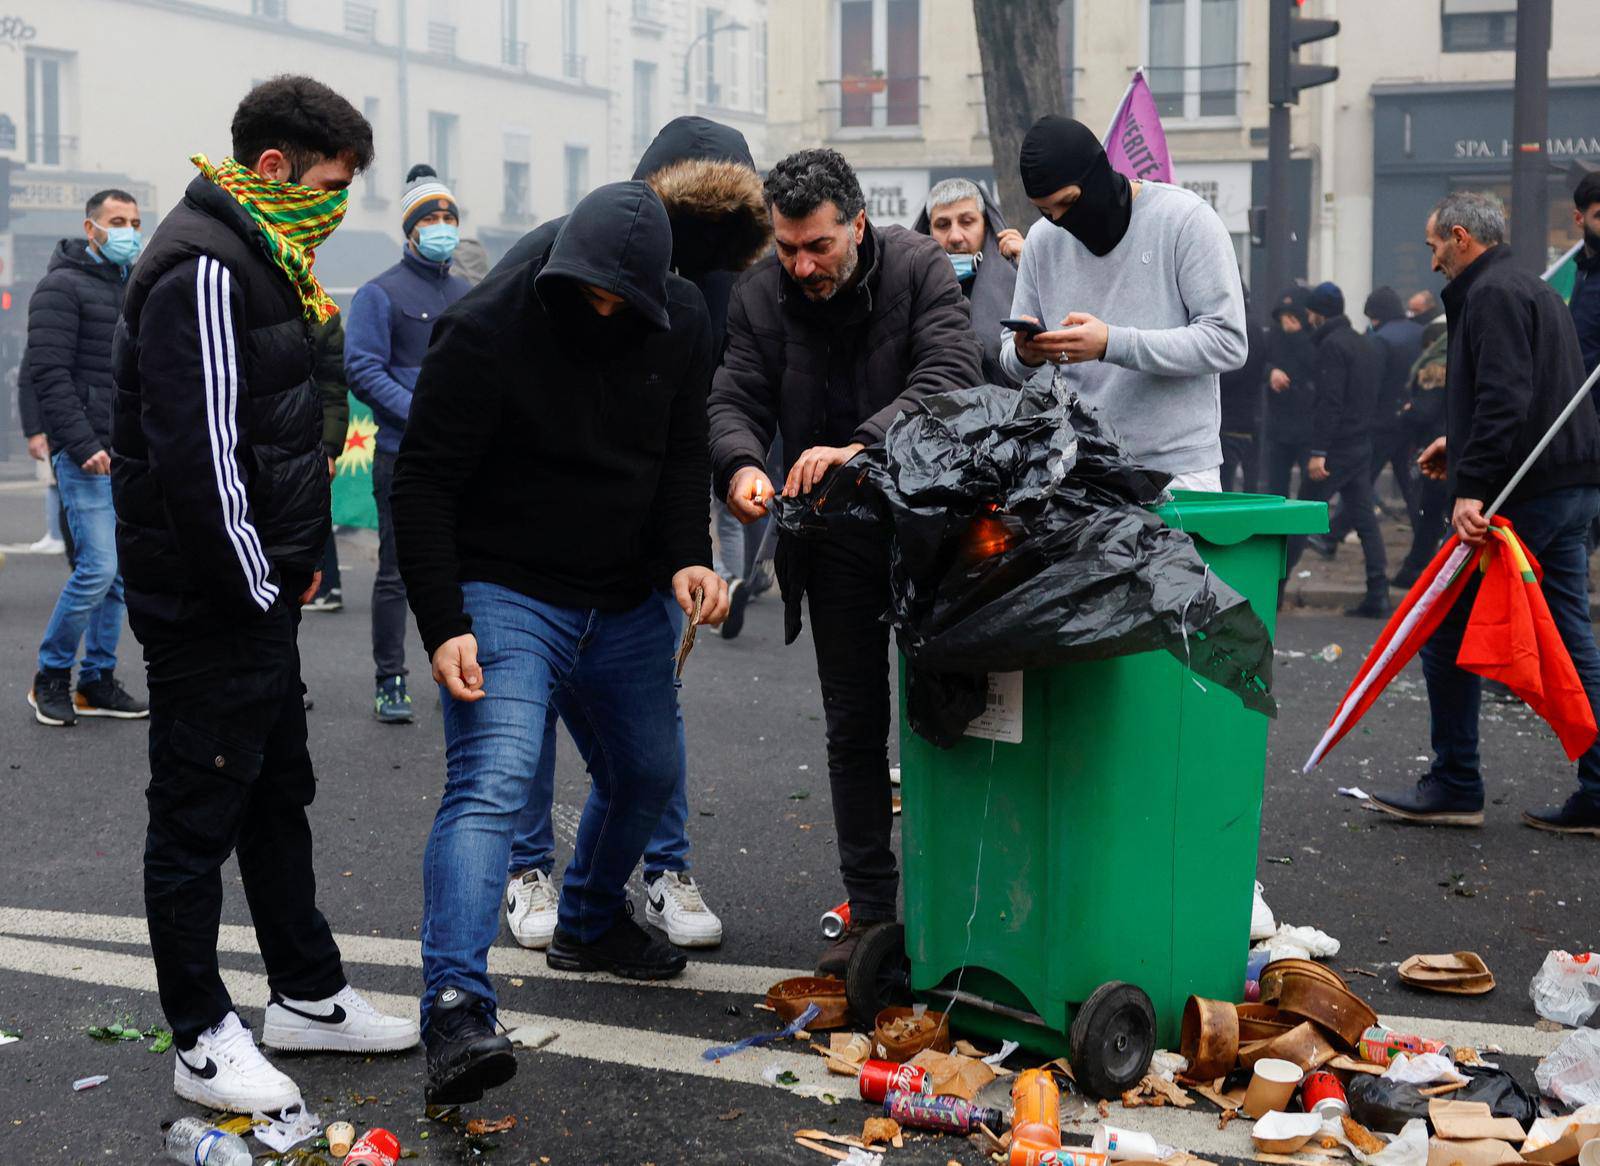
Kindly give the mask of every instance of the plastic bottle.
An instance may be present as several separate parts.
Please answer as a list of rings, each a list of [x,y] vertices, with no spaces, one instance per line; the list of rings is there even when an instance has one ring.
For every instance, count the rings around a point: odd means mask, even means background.
[[[253,1158],[247,1145],[241,1138],[216,1129],[200,1118],[187,1117],[174,1122],[167,1132],[164,1150],[168,1159],[193,1166],[252,1166]]]
[[[1042,1152],[1060,1147],[1060,1091],[1048,1070],[1030,1069],[1018,1075],[1013,1085],[1012,1143],[1009,1158],[1010,1166],[1025,1166]]]

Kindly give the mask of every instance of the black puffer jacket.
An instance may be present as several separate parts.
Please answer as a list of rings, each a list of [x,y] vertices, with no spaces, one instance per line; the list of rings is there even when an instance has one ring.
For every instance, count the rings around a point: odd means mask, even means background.
[[[1312,437],[1309,444],[1314,457],[1344,452],[1371,438],[1375,403],[1383,366],[1383,355],[1372,338],[1354,332],[1349,317],[1342,315],[1326,319],[1313,333],[1316,346],[1316,402]]]
[[[109,446],[113,398],[112,341],[124,293],[123,268],[97,259],[89,252],[87,239],[61,239],[52,255],[47,273],[35,289],[29,304],[27,364],[52,453],[63,451],[79,466]]]
[[[133,272],[115,345],[116,402],[113,435],[113,486],[118,519],[118,546],[129,608],[137,615],[173,620],[204,612],[250,617],[297,598],[321,559],[330,524],[329,484],[322,440],[323,408],[313,375],[314,335],[291,282],[271,260],[256,225],[230,195],[204,178],[194,179],[180,204],[162,221]]]

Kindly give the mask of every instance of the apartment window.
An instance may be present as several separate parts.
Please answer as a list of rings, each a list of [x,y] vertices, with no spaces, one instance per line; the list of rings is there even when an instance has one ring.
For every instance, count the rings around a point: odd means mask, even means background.
[[[633,68],[633,139],[636,152],[643,150],[651,141],[655,128],[655,93],[657,78],[657,65],[653,62],[635,61]]]
[[[920,0],[840,0],[838,11],[840,82],[840,126],[850,128],[913,126],[920,124]]]
[[[587,192],[588,186],[588,174],[589,152],[588,147],[567,145],[564,152],[565,169],[564,174],[564,195],[565,211],[570,212]]]
[[[521,0],[502,0],[502,19],[501,62],[504,66],[519,70],[526,70],[527,43],[520,38],[520,10]]]
[[[260,18],[281,21],[286,19],[286,0],[252,0],[251,7],[252,15]]]
[[[375,39],[377,26],[377,9],[372,4],[355,2],[346,0],[343,9],[344,30],[346,34],[360,40],[371,41]]]
[[[1442,49],[1447,52],[1469,52],[1511,50],[1515,49],[1516,17],[1516,0],[1442,0]]]
[[[561,24],[562,44],[562,74],[569,79],[582,80],[585,72],[585,59],[581,51],[580,0],[562,0],[562,20]]]
[[[764,113],[766,109],[767,79],[767,21],[761,20],[755,23],[752,38],[752,108],[759,113]]]
[[[453,179],[456,172],[456,153],[458,117],[453,114],[430,111],[428,118],[428,135],[429,157],[441,180],[447,185],[453,185]]]
[[[503,194],[504,218],[509,222],[522,222],[531,218],[531,196],[530,192],[531,172],[529,163],[506,160],[503,165]]]
[[[1238,82],[1239,0],[1149,0],[1149,81],[1163,118],[1188,119],[1238,116]]]
[[[76,142],[63,134],[62,92],[67,63],[65,58],[57,55],[28,51],[25,55],[25,107],[26,159],[28,163],[47,166],[73,165],[75,160],[72,156]]]

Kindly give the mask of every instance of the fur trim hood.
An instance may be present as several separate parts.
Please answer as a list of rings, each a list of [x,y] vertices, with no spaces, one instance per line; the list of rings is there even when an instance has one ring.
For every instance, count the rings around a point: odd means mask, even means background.
[[[641,158],[635,177],[645,180],[665,204],[674,234],[673,266],[690,277],[714,271],[741,272],[767,251],[772,238],[762,183],[742,134],[731,128],[701,117],[680,117],[665,125]]]

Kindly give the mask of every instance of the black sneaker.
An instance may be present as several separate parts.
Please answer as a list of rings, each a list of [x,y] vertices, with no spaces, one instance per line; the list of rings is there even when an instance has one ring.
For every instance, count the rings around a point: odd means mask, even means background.
[[[1349,617],[1376,619],[1386,619],[1390,614],[1392,609],[1386,594],[1369,592],[1360,603],[1345,609],[1344,614]]]
[[[1451,789],[1431,772],[1423,776],[1412,790],[1393,793],[1374,793],[1370,800],[1374,808],[1402,820],[1431,825],[1464,826],[1481,826],[1483,822],[1483,796],[1481,790],[1475,794],[1467,794]]]
[[[1573,793],[1562,806],[1550,806],[1537,810],[1525,811],[1522,816],[1523,823],[1536,829],[1563,834],[1583,834],[1600,837],[1600,808],[1583,793]]]
[[[748,584],[742,579],[734,579],[729,586],[729,611],[720,629],[721,637],[725,639],[736,639],[742,630],[747,605],[752,597]]]
[[[331,588],[318,592],[308,603],[303,606],[302,610],[308,612],[318,612],[331,613],[343,610],[342,592],[341,588]]]
[[[662,980],[676,977],[687,966],[687,957],[670,944],[653,937],[633,921],[633,906],[630,901],[617,915],[611,928],[597,940],[585,944],[557,926],[546,953],[547,966],[554,970],[569,971],[604,971],[622,978],[642,980]]]
[[[374,715],[379,722],[394,724],[410,724],[414,718],[412,701],[407,692],[405,678],[402,674],[379,681],[376,688],[374,702]]]
[[[496,1033],[489,1019],[489,1001],[464,989],[447,988],[436,997],[431,1007],[426,1038],[427,1079],[424,1098],[427,1105],[455,1105],[478,1101],[487,1089],[500,1086],[515,1076],[517,1066],[510,1038]]]
[[[36,674],[27,699],[34,711],[37,722],[43,725],[58,727],[74,726],[78,717],[70,688],[70,676],[65,673],[49,673],[41,671]]]
[[[1336,558],[1340,543],[1329,534],[1307,536],[1306,545],[1325,560],[1332,560]]]
[[[133,697],[111,673],[107,672],[90,681],[79,680],[75,695],[75,706],[77,715],[87,717],[106,717],[120,719],[146,719],[149,714],[148,704]]]
[[[883,921],[856,918],[852,917],[850,925],[825,949],[816,966],[816,976],[845,978],[851,958],[866,932]]]

